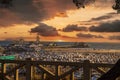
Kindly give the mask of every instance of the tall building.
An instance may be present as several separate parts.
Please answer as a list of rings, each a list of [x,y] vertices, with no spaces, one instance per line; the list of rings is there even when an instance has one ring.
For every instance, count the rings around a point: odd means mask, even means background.
[[[37,34],[36,39],[36,43],[40,43],[40,39],[39,34]]]

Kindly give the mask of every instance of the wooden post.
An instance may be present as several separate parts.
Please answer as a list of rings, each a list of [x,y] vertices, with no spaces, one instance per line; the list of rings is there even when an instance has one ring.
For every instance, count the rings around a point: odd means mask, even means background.
[[[18,68],[15,72],[14,80],[19,80],[19,73]]]
[[[19,80],[19,70],[17,69],[14,73],[14,80]],[[15,66],[16,66],[16,65],[15,64]]]
[[[32,75],[33,72],[32,69],[33,71],[32,66],[29,62],[33,59],[29,58],[27,58],[26,61],[26,80],[32,80],[33,73]]]
[[[41,75],[42,80],[45,80],[46,79],[46,75],[43,71],[42,73],[42,77]]]
[[[31,72],[32,78],[32,80],[35,80],[36,76],[36,68],[35,67],[31,65],[32,73]]]
[[[74,80],[74,73],[73,71],[70,75],[70,80]]]
[[[59,79],[60,71],[60,66],[58,65],[54,66],[56,67],[55,70],[55,80],[61,80]]]
[[[1,75],[2,79],[3,80],[4,80],[4,76],[5,78],[4,73],[6,73],[6,64],[5,63],[1,63],[1,69],[2,77]]]
[[[85,60],[83,66],[83,77],[84,79],[82,80],[90,80],[91,78],[91,72],[90,65],[90,61],[89,60]]]

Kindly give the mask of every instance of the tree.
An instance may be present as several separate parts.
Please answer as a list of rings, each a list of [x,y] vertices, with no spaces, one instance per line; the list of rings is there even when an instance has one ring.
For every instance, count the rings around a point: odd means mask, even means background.
[[[8,8],[12,6],[12,0],[0,0],[0,7],[3,8]]]
[[[90,3],[94,3],[96,1],[94,0],[73,0],[73,2],[76,6],[78,8],[85,8],[85,5]],[[111,7],[115,10],[117,10],[118,13],[120,13],[120,0],[115,0],[115,4]]]
[[[115,65],[106,73],[101,76],[98,80],[116,80],[119,76],[120,78],[120,58]]]

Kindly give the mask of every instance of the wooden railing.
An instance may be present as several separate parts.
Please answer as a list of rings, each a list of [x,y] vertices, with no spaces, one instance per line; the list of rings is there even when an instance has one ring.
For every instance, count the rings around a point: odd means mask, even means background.
[[[74,72],[81,68],[83,68],[83,80],[90,80],[91,78],[91,70],[94,69],[98,72],[102,74],[105,73],[102,69],[99,68],[101,67],[106,68],[110,68],[114,65],[112,64],[106,64],[94,63],[90,63],[90,61],[88,60],[86,60],[82,62],[60,62],[44,61],[36,61],[29,59],[25,60],[0,60],[1,65],[0,80],[11,80],[10,78],[11,76],[9,75],[13,74],[14,76],[13,80],[19,80],[19,75],[20,75],[19,71],[21,67],[24,67],[26,70],[25,76],[26,76],[25,80],[36,80],[34,79],[33,78],[33,77],[36,73],[34,71],[35,68],[39,69],[41,72],[40,71],[41,79],[36,79],[39,80],[46,80],[46,75],[50,76],[52,79],[50,80],[61,80],[67,76],[69,75],[70,76],[68,80],[75,80],[74,77]],[[61,72],[63,71],[61,71],[63,67],[61,66],[69,66],[70,68],[69,70],[63,73]],[[45,65],[54,66],[55,66],[55,67],[54,71],[50,71],[49,69],[45,67]],[[12,66],[12,69],[7,70],[8,67],[6,66],[10,66],[7,64],[14,64],[14,66]],[[51,68],[50,66],[49,68]]]

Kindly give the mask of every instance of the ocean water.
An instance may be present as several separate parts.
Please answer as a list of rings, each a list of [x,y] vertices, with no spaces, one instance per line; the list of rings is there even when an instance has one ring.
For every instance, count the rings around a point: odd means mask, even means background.
[[[108,43],[102,42],[104,43],[92,42],[86,42],[86,45],[87,43],[90,47],[90,48],[103,49],[111,49],[120,50],[120,43]],[[73,42],[53,42],[56,43],[56,44],[61,46],[64,45],[71,45],[75,43]],[[6,46],[10,44],[11,43],[13,42],[11,41],[0,41],[0,46]],[[45,45],[46,45],[52,42],[40,42]]]
[[[86,42],[86,45],[87,43],[90,47],[91,48],[104,49],[111,49],[120,50],[120,43],[113,43],[101,42],[102,43],[94,42]],[[58,45],[73,45],[75,43],[73,42],[54,42]],[[47,43],[46,42],[46,44],[47,44]]]
[[[105,49],[111,49],[120,50],[120,43],[99,43],[93,42],[95,43],[87,43],[91,46],[90,47],[94,48]]]
[[[6,46],[10,44],[11,43],[13,42],[10,41],[0,41],[0,46]]]

